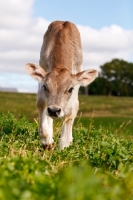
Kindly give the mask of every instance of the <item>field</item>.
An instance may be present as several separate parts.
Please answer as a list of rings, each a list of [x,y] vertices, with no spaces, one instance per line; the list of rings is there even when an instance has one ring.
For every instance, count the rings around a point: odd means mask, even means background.
[[[40,199],[53,200],[99,200],[119,200],[123,199],[128,200],[133,199],[133,113],[133,99],[122,97],[84,96],[80,96],[80,109],[74,125],[73,131],[74,141],[70,147],[62,151],[58,150],[58,143],[61,127],[60,129],[61,121],[55,121],[54,132],[55,148],[51,151],[43,151],[38,136],[38,117],[37,110],[35,106],[35,94],[0,93],[0,167],[0,200],[36,200]]]
[[[79,98],[80,102],[80,106],[77,118],[76,117],[75,123],[75,125],[77,121],[82,123],[87,129],[91,119],[97,128],[102,125],[103,126],[114,126],[118,129],[122,124],[132,131],[133,123],[133,98],[127,97],[117,97],[95,96],[80,96]],[[24,114],[27,120],[34,121],[34,119],[38,120],[38,113],[36,107],[36,95],[34,94],[11,93],[6,93],[2,92],[0,94],[0,112],[7,113],[7,111],[9,111],[14,114],[15,117],[19,117],[22,114]],[[128,124],[127,126],[125,125]]]

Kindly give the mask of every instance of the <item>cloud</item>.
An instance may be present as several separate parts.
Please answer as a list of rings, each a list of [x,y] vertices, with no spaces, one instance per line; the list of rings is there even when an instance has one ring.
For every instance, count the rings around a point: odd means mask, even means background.
[[[100,65],[104,64],[104,63],[109,61],[114,58],[124,59],[128,61],[133,61],[133,56],[132,58],[133,52],[133,30],[125,30],[119,26],[113,25],[109,27],[103,27],[102,29],[98,30],[93,29],[89,27],[85,27],[80,25],[78,27],[80,31],[82,40],[84,56],[84,67],[87,68],[90,64],[90,68],[92,65],[93,67],[98,69]]]
[[[0,3],[0,66],[0,76],[8,75],[12,73],[12,77],[16,80],[17,87],[21,89],[23,87],[19,80],[20,74],[24,74],[23,75],[20,80],[25,80],[28,84],[26,72],[24,67],[27,62],[33,62],[38,63],[39,59],[40,49],[42,44],[43,36],[50,22],[40,17],[33,17],[33,11],[34,0],[1,0]],[[133,36],[133,30],[125,30],[121,27],[114,25],[108,27],[104,27],[99,30],[93,29],[88,26],[77,25],[80,31],[82,41],[83,49],[84,56],[83,69],[92,68],[99,69],[99,66],[109,61],[114,58],[124,59],[128,61],[133,61]],[[15,81],[14,82],[11,78],[7,80],[9,84],[12,83],[15,85]],[[0,81],[0,86],[4,86],[5,82]]]
[[[0,72],[14,72],[26,73],[24,67],[26,63],[30,61],[38,63],[39,59],[40,48],[42,43],[43,35],[46,30],[48,25],[51,22],[49,22],[44,19],[37,17],[39,18],[33,18],[32,15],[33,9],[32,11],[34,1],[32,0],[3,0],[1,1],[0,2],[0,45]]]
[[[0,27],[4,29],[12,29],[20,27],[24,27],[29,24],[30,20],[30,17],[33,11],[32,8],[34,1],[35,0],[19,0],[21,1],[13,0],[1,0],[0,3]]]

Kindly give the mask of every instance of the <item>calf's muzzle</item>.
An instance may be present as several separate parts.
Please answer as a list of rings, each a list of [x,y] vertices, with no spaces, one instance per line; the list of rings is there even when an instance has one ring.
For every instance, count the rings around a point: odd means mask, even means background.
[[[48,115],[52,117],[59,117],[59,116],[61,112],[61,108],[55,107],[48,107],[47,110]]]

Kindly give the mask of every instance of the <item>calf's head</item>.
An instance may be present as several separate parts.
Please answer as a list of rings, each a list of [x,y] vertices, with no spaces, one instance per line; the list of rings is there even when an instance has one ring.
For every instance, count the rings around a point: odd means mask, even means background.
[[[53,118],[64,117],[62,116],[68,115],[71,111],[71,107],[75,102],[74,103],[76,97],[77,99],[78,90],[80,86],[86,86],[92,82],[97,76],[97,71],[95,70],[87,70],[80,72],[76,74],[71,74],[67,69],[63,68],[55,68],[50,72],[46,72],[43,68],[36,64],[32,63],[28,63],[27,65],[26,63],[26,69],[27,71],[31,76],[32,77],[40,82],[41,87],[39,90],[39,92],[44,100],[47,106],[47,115]]]

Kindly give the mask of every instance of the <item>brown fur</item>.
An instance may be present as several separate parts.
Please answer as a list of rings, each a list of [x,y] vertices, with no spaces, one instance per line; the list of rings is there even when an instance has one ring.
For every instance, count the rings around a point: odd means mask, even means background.
[[[40,57],[40,66],[44,68],[46,71],[50,71],[54,68],[65,68],[71,72],[71,73],[75,72],[76,73],[80,71],[81,71],[82,59],[82,49],[81,45],[80,34],[76,26],[72,23],[71,22],[55,21],[50,24],[44,36],[44,38],[41,50]],[[72,68],[74,65],[75,69]]]

